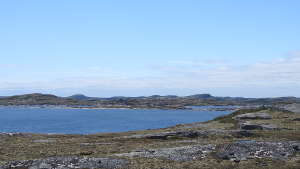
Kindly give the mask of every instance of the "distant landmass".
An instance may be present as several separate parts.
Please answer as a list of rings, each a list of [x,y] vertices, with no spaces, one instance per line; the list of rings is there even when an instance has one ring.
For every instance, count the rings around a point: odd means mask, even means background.
[[[88,97],[82,94],[74,94],[76,95],[69,96],[69,98],[77,100],[92,100],[97,99],[99,98],[89,97]]]
[[[150,96],[130,97],[126,97],[120,96],[107,98],[93,97],[89,97],[82,94],[77,94],[67,97],[61,97],[48,94],[34,93],[30,94],[11,96],[4,96],[0,97],[0,105],[4,105],[6,106],[10,105],[15,106],[22,105],[26,105],[61,106],[68,106],[82,108],[86,107],[87,108],[148,108],[171,109],[183,109],[187,106],[208,105],[269,105],[282,104],[282,105],[294,103],[300,103],[300,98],[294,97],[261,98],[254,98],[232,97],[219,97],[213,96],[209,94],[199,94],[187,96],[180,96],[170,95],[164,96],[156,95]]]

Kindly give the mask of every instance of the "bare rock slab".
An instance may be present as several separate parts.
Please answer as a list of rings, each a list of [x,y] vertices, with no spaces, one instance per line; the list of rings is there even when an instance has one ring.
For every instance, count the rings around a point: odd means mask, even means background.
[[[272,116],[270,114],[263,112],[260,112],[256,113],[249,113],[238,115],[232,118],[239,120],[245,120],[249,119],[247,120],[254,119],[272,119]]]
[[[209,153],[215,150],[215,145],[199,145],[195,146],[189,146],[170,148],[155,149],[147,150],[141,150],[128,153],[118,154],[116,154],[116,156],[135,157],[154,158],[161,158],[176,161],[189,161],[197,159],[206,157]]]
[[[20,161],[16,161],[10,162],[2,166],[0,166],[0,169],[53,169],[70,169],[77,168],[96,169],[94,168],[101,169],[113,169],[126,168],[128,163],[127,160],[122,159],[100,158],[90,158],[68,157],[51,157],[53,158],[42,159],[32,160]]]

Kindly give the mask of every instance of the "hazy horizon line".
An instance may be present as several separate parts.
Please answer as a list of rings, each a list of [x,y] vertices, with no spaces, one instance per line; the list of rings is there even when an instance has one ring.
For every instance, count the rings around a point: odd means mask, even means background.
[[[161,94],[143,95],[124,95],[120,95],[102,96],[91,96],[87,94],[81,93],[75,93],[71,95],[61,95],[49,92],[35,92],[29,93],[27,92],[23,93],[10,95],[0,95],[0,97],[8,97],[25,95],[36,94],[48,95],[52,95],[60,97],[69,97],[77,95],[82,95],[88,97],[101,98],[105,98],[122,97],[143,97],[160,96],[171,96],[184,97],[196,95],[205,95],[207,94],[213,97],[224,97],[241,98],[287,98],[289,97],[300,98],[300,97],[294,96],[274,96],[260,97],[256,97],[238,96],[227,96],[229,95],[224,96],[216,95],[208,93],[198,93],[186,95],[167,94]]]

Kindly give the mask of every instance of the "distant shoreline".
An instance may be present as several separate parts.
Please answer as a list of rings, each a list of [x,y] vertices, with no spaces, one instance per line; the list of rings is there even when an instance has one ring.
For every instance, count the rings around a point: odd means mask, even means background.
[[[157,95],[146,97],[123,97],[101,98],[90,97],[82,95],[75,95],[68,97],[61,97],[53,95],[47,94],[34,93],[32,94],[21,95],[5,97],[0,98],[0,105],[7,106],[19,106],[40,107],[53,108],[51,107],[78,109],[148,109],[177,110],[184,109],[184,110],[191,109],[186,106],[230,106],[253,107],[265,105],[283,105],[295,103],[300,103],[300,98],[292,97],[266,98],[253,98],[231,97],[223,97],[213,96],[209,94],[199,94],[187,96],[161,96]]]
[[[95,110],[110,110],[114,109],[121,110],[183,110],[202,111],[233,111],[237,110],[241,108],[248,108],[259,107],[257,106],[227,106],[211,105],[210,104],[208,109],[207,106],[194,106],[198,108],[190,108],[190,106],[186,106],[184,109],[168,108],[136,108],[116,107],[82,107],[74,106],[76,107],[71,106],[47,105],[43,106],[39,105],[0,105],[0,109],[2,107],[21,108],[38,108],[42,109],[45,108],[52,109],[50,108],[57,109],[76,109]]]

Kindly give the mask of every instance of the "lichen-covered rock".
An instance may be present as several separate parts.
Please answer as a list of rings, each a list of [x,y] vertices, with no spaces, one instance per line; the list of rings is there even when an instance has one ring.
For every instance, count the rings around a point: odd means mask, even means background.
[[[275,159],[284,160],[300,150],[300,142],[260,142],[249,140],[245,140],[247,141],[241,141],[229,144],[223,145],[217,148],[217,152],[216,154],[218,158],[228,160],[237,161],[250,159],[255,158],[270,158]]]
[[[249,113],[238,115],[232,118],[239,120],[254,119],[270,119],[273,117],[269,114],[264,112],[260,112],[256,113]]]
[[[6,164],[2,166],[0,166],[0,169],[63,169],[82,168],[93,169],[97,168],[104,169],[111,169],[126,168],[128,162],[126,160],[122,159],[99,158],[89,158],[69,157],[51,157],[53,158],[39,159],[35,160],[17,161],[9,162]]]
[[[189,146],[170,148],[153,149],[149,150],[140,150],[128,153],[118,154],[115,155],[117,156],[135,157],[154,158],[160,158],[177,161],[187,161],[204,158],[205,157],[211,152],[215,150],[215,145],[199,145],[195,146]]]

